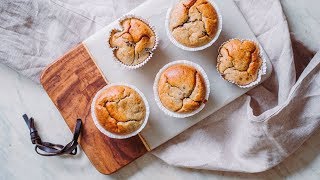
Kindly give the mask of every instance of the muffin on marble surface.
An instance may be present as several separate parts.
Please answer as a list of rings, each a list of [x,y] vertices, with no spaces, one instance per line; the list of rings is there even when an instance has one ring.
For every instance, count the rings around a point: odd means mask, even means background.
[[[228,81],[240,86],[245,86],[256,81],[258,77],[260,68],[261,68],[263,61],[260,55],[260,50],[258,45],[254,42],[250,40],[231,39],[222,45],[219,49],[219,54],[217,60],[217,69],[223,78]]]
[[[101,126],[106,130],[113,133],[118,134],[126,134],[131,133],[135,131],[140,128],[144,121],[146,116],[146,106],[144,102],[142,97],[133,89],[127,86],[121,85],[114,85],[116,86],[111,86],[105,89],[98,95],[94,105],[94,107],[96,118]]]
[[[179,43],[185,46],[190,47],[199,47],[204,45],[210,42],[215,36],[218,30],[218,24],[219,18],[216,10],[210,2],[206,0],[182,0],[172,8],[169,18],[169,28],[174,39]]]
[[[155,33],[152,27],[150,27],[148,23],[140,19],[142,18],[131,17],[131,16],[120,20],[120,25],[122,28],[122,30],[113,29],[110,34],[109,40],[109,44],[112,49],[113,47],[113,52],[116,59],[120,61],[123,64],[127,66],[132,66],[137,65],[142,63],[152,56],[152,52],[155,48],[157,44],[157,38]]]
[[[194,67],[188,65],[182,64],[176,64],[166,69],[161,75],[158,84],[158,92],[159,98],[164,107],[169,110],[173,112],[184,113],[188,113],[193,111],[197,109],[205,102],[206,90],[206,85],[202,74],[197,71]]]

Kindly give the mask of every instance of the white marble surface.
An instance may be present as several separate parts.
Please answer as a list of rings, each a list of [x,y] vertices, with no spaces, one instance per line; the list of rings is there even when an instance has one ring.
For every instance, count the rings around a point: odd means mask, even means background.
[[[112,175],[106,176],[99,174],[90,163],[86,156],[81,152],[73,158],[67,157],[43,157],[36,155],[34,151],[28,135],[28,131],[21,116],[24,112],[34,117],[40,130],[46,129],[45,133],[40,132],[43,139],[49,141],[66,144],[71,138],[71,133],[65,124],[62,118],[41,86],[35,84],[31,81],[19,75],[4,65],[0,64],[0,162],[0,180],[5,179],[118,179],[224,179],[232,179],[236,178],[245,179],[282,179],[286,178],[291,179],[320,179],[320,130],[316,133],[296,152],[279,165],[268,171],[256,174],[232,173],[189,169],[173,167],[166,164],[149,153]],[[319,45],[320,11],[318,11],[320,4],[320,0],[281,0],[282,4],[287,15],[291,31],[294,36],[312,50],[318,50]]]

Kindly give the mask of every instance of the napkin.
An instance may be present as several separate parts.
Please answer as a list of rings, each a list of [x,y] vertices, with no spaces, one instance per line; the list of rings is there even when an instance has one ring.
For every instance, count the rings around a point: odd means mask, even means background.
[[[320,109],[317,104],[320,100],[320,52],[315,56],[297,79],[294,59],[287,22],[283,13],[279,0],[234,0],[268,55],[273,65],[273,72],[270,78],[260,85],[212,115],[155,150],[151,152],[171,165],[201,169],[247,172],[258,172],[266,170],[276,165],[296,150],[320,125]],[[0,58],[0,62],[5,64],[22,74],[38,82],[40,73],[46,66],[77,44],[124,13],[142,3],[145,0],[136,0],[132,1],[126,0],[109,1],[97,0],[90,1],[58,0],[47,1],[39,0],[27,1],[11,0],[3,0],[0,6]]]
[[[272,168],[295,151],[320,125],[320,107],[316,104],[320,99],[320,63],[320,52],[315,56],[303,71],[298,80],[296,80],[296,70],[287,22],[283,13],[280,2],[275,0],[256,1],[252,0],[235,0],[236,3],[271,60],[274,69],[271,77],[259,86],[250,91],[233,102],[181,134],[171,141],[163,145],[154,151],[155,155],[172,165],[201,169],[244,172],[260,172]],[[303,61],[302,58],[295,61]]]

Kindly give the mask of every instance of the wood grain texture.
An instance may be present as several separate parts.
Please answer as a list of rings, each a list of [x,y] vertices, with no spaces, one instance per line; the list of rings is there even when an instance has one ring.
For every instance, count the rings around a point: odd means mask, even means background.
[[[77,118],[81,118],[83,122],[83,127],[80,138],[80,144],[83,150],[97,170],[104,174],[110,174],[121,168],[147,152],[147,151],[141,140],[138,136],[123,140],[111,139],[100,132],[96,127],[92,119],[90,110],[91,102],[96,92],[107,84],[107,83],[82,43],[75,48],[52,64],[45,69],[41,77],[41,84],[60,112],[70,129],[73,130]]]

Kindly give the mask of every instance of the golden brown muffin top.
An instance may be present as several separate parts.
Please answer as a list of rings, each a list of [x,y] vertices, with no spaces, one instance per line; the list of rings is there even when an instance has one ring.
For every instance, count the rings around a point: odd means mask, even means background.
[[[175,112],[184,113],[191,112],[199,108],[201,104],[205,101],[206,89],[204,80],[202,76],[196,69],[192,67],[187,65],[178,64],[172,66],[168,68],[161,74],[158,85],[158,92],[161,103],[169,110]]]
[[[256,80],[258,75],[259,70],[262,64],[262,59],[261,59],[258,45],[252,41],[246,40],[242,41],[237,39],[234,39],[229,41],[222,46],[219,51],[219,55],[217,61],[217,66],[218,70],[225,79],[238,85],[243,86],[247,85]]]
[[[169,26],[173,36],[178,42],[186,46],[191,47],[198,47],[206,44],[211,41],[216,34],[218,29],[218,17],[217,13],[212,4],[205,0],[181,0],[172,10],[170,15]]]
[[[145,118],[146,114],[146,108],[144,102],[142,98],[136,91],[129,87],[117,85],[118,86],[112,86],[108,88],[103,92],[99,95],[95,103],[95,110],[96,116],[100,125],[110,132],[118,134],[127,134],[133,132],[139,128],[142,124]]]
[[[115,48],[113,52],[115,57],[125,65],[135,65],[139,64],[145,60],[150,56],[152,48],[155,46],[156,40],[155,34],[151,28],[144,22],[139,19],[133,18],[128,18],[121,21],[120,24],[123,29],[122,31],[118,30],[112,30],[109,41],[110,47]]]

